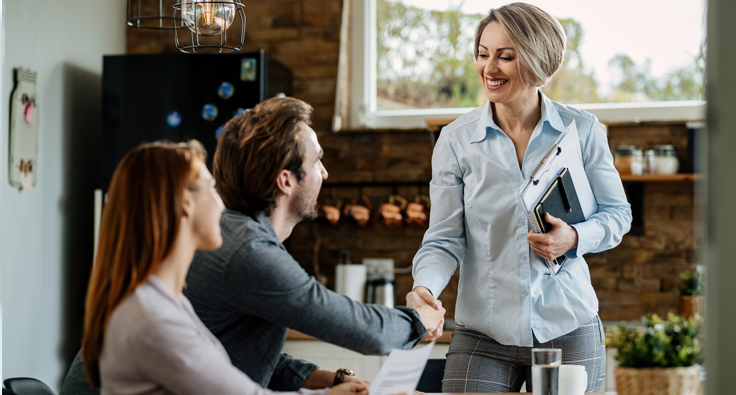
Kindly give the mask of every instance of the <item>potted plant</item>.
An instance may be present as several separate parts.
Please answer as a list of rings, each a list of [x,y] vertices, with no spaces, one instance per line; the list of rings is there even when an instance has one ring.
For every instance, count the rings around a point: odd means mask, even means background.
[[[620,366],[615,369],[616,388],[619,395],[698,395],[702,393],[700,382],[700,368],[698,364],[701,356],[701,345],[698,337],[702,321],[700,317],[685,318],[669,313],[666,321],[654,314],[643,318],[644,327],[631,329],[621,325],[612,329],[607,341],[608,345],[619,349],[616,358]]]
[[[704,299],[703,295],[704,281],[704,273],[701,271],[687,271],[680,275],[682,282],[680,286],[679,313],[685,318],[689,318],[697,314],[698,315],[703,316],[704,310]]]

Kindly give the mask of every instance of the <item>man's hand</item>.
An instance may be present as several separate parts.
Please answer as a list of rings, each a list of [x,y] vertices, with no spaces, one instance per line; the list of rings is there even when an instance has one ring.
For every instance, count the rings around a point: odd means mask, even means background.
[[[361,383],[351,382],[345,382],[337,386],[331,388],[331,395],[367,395],[369,386]]]
[[[335,371],[320,369],[312,371],[301,387],[309,389],[321,389],[333,386],[336,374]],[[343,383],[350,383],[361,384],[367,387],[372,383],[359,377],[345,375],[343,379]]]
[[[426,287],[422,286],[417,286],[413,291],[418,295],[428,304],[432,306],[438,311],[442,307],[442,302],[438,299],[436,299]],[[432,341],[437,339],[442,335],[445,319],[444,321],[444,317],[441,322],[435,330],[427,334],[422,340],[428,341]]]
[[[429,341],[434,340],[442,334],[442,327],[444,323],[444,316],[446,312],[439,301],[432,304],[427,303],[427,301],[423,299],[415,292],[409,292],[406,298],[408,307],[415,309],[418,313],[421,321],[428,333],[424,339]]]
[[[576,230],[560,219],[546,213],[546,219],[553,227],[551,231],[547,233],[534,233],[530,231],[527,237],[529,245],[539,256],[549,261],[557,258],[563,255],[568,251],[577,247],[578,241],[578,235]]]
[[[356,376],[346,376],[348,375],[344,376],[343,383],[353,383],[362,384],[366,386],[366,387],[370,387],[371,383],[371,382]]]

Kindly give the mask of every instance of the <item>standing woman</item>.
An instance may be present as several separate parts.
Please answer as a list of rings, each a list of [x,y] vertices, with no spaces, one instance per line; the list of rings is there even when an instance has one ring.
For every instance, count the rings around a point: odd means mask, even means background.
[[[456,311],[457,326],[449,350],[443,383],[443,392],[517,392],[525,381],[531,392],[531,347],[562,348],[563,363],[584,365],[588,374],[588,391],[599,391],[605,372],[605,348],[602,326],[598,317],[598,303],[583,254],[603,251],[616,247],[630,227],[631,211],[608,147],[605,129],[593,115],[550,100],[539,89],[549,81],[563,62],[566,40],[563,28],[550,14],[533,5],[514,3],[490,11],[478,26],[475,41],[475,66],[489,100],[484,107],[470,111],[443,129],[433,153],[431,191],[432,209],[429,228],[413,263],[414,290],[431,304],[444,288],[459,265],[460,275]],[[547,217],[554,230],[545,234],[532,234],[518,189],[571,121],[576,122],[585,170],[599,208],[587,221],[571,226],[556,218]],[[564,255],[568,258],[557,274],[549,275],[544,260]]]
[[[259,395],[273,393],[260,387],[232,365],[224,348],[196,316],[189,301],[182,293],[185,278],[195,251],[216,249],[221,245],[220,218],[224,206],[214,188],[214,182],[204,163],[206,153],[199,142],[180,143],[155,143],[142,145],[126,155],[118,166],[112,180],[102,218],[99,247],[87,294],[82,355],[88,380],[104,394],[242,394]],[[366,387],[358,384],[346,384],[332,388],[332,395],[365,394]],[[330,389],[316,391],[302,390],[303,394],[330,395]]]

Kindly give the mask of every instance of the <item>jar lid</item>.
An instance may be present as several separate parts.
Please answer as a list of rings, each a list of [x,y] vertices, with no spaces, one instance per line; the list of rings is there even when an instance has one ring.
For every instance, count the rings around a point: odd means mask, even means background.
[[[653,149],[653,150],[657,156],[677,156],[677,154],[675,149],[673,145],[655,145]]]
[[[643,151],[639,148],[635,146],[631,145],[620,145],[615,148],[614,153],[618,155],[630,156],[631,155],[641,155]]]

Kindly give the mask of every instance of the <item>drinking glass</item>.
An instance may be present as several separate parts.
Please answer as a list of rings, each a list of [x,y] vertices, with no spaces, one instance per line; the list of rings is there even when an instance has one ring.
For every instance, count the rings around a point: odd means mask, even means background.
[[[532,381],[533,395],[558,395],[558,383],[559,367],[561,364],[561,349],[547,348],[534,348],[532,351]]]

